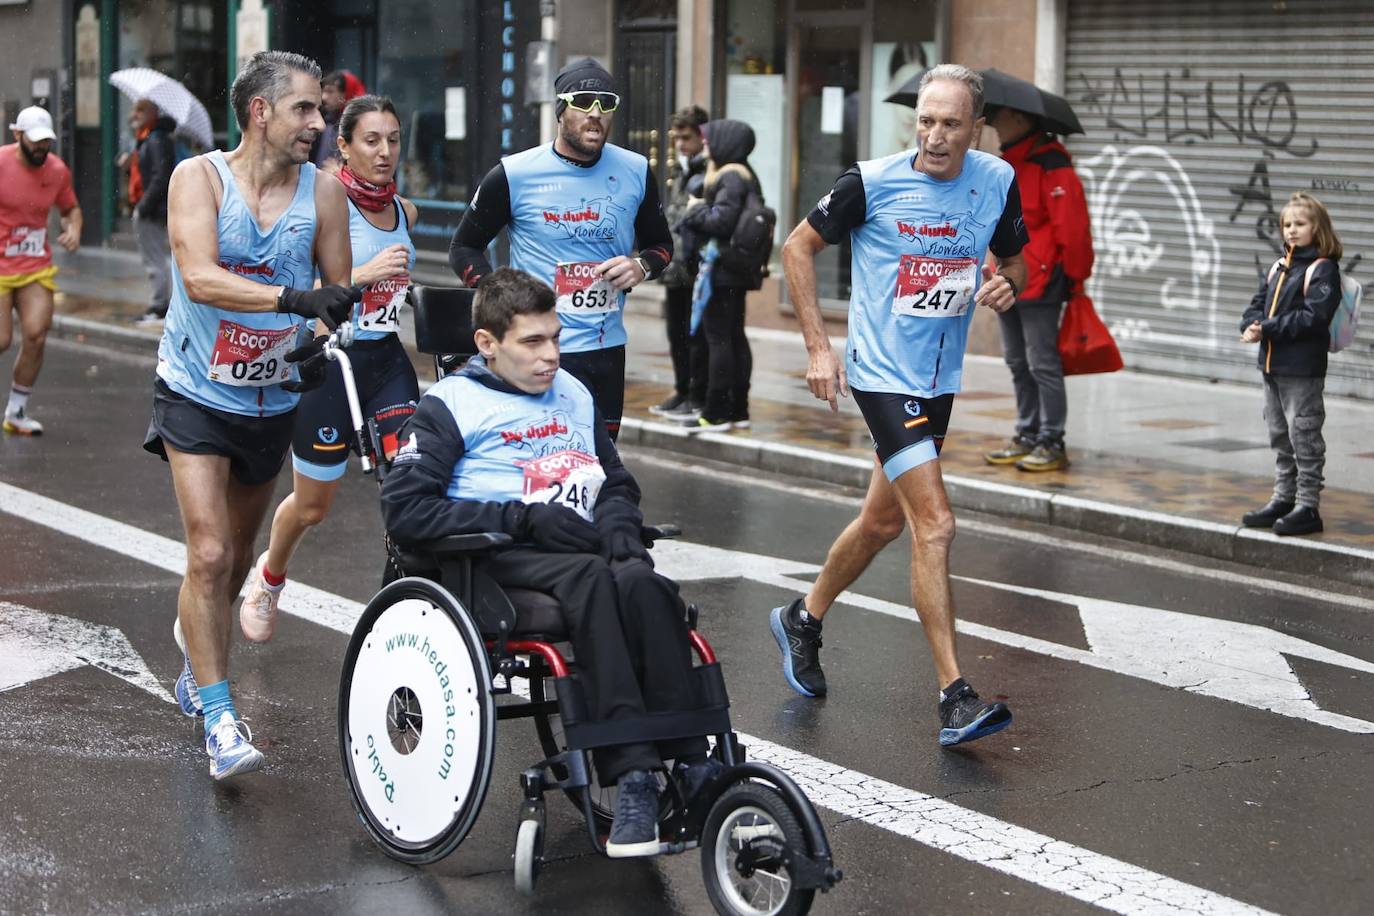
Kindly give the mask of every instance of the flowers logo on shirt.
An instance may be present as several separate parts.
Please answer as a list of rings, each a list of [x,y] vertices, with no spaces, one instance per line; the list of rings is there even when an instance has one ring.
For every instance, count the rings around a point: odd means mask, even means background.
[[[581,201],[578,206],[564,209],[547,207],[541,208],[545,227],[559,229],[568,239],[582,241],[597,241],[614,239],[618,234],[618,214],[625,211],[623,207],[615,206],[610,195]]]

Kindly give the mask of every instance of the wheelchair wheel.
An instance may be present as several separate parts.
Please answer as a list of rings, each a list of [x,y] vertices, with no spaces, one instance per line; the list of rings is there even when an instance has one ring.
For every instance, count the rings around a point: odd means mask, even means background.
[[[514,877],[516,889],[527,897],[533,895],[542,863],[543,849],[543,832],[541,822],[531,819],[521,820],[517,833],[514,856]]]
[[[484,642],[464,607],[443,587],[426,579],[404,578],[387,585],[371,600],[354,630],[343,664],[338,705],[339,740],[344,772],[356,812],[371,837],[393,858],[415,864],[429,864],[447,856],[462,842],[478,816],[489,785],[495,746],[495,708],[490,692],[491,678]]]
[[[735,785],[722,794],[709,812],[701,836],[702,872],[708,895],[718,913],[734,916],[792,916],[809,912],[816,891],[798,889],[784,859],[787,850],[806,850],[805,836],[798,820],[780,793],[770,786],[753,782]]]

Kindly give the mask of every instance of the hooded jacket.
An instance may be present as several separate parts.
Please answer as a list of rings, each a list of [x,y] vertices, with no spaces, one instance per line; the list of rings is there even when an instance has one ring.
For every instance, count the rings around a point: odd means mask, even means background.
[[[1027,270],[1026,283],[1017,300],[1043,301],[1058,304],[1068,299],[1073,287],[1081,285],[1091,274],[1094,258],[1086,197],[1067,150],[1053,135],[1033,131],[1029,136],[1003,147],[1003,159],[1013,166],[1020,191],[1023,217],[1030,241],[1022,251]]]
[[[175,120],[166,116],[160,116],[147,136],[140,141],[137,147],[137,168],[141,179],[142,193],[133,208],[139,218],[163,223],[167,222],[168,193],[171,174],[176,164],[176,146],[174,135],[177,125]]]
[[[1262,337],[1257,358],[1260,371],[1274,375],[1308,377],[1324,377],[1327,370],[1330,323],[1342,296],[1339,269],[1333,259],[1324,259],[1313,269],[1311,279],[1307,281],[1307,269],[1319,258],[1314,245],[1295,249],[1274,273],[1272,284],[1266,274],[1242,317],[1239,327],[1241,333],[1255,321],[1261,323]]]
[[[715,238],[722,247],[732,237],[751,190],[762,196],[761,186],[748,163],[748,155],[753,151],[756,141],[753,129],[743,121],[724,119],[709,122],[702,128],[711,152],[704,190],[704,204],[687,211],[680,225],[698,233],[705,239]],[[712,287],[748,287],[751,280],[718,261],[712,269]]]

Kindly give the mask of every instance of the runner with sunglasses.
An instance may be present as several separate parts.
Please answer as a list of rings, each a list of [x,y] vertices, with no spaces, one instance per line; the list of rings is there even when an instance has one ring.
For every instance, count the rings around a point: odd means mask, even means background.
[[[509,234],[511,266],[534,276],[554,288],[561,325],[561,365],[588,387],[613,439],[617,437],[623,408],[626,334],[623,319],[624,293],[644,280],[658,277],[672,258],[672,240],[652,172],[644,156],[606,142],[620,101],[610,74],[592,59],[586,58],[568,65],[556,78],[558,134],[554,142],[507,157],[486,175],[453,236],[449,263],[467,286],[474,287],[493,270],[484,252],[504,227]]]

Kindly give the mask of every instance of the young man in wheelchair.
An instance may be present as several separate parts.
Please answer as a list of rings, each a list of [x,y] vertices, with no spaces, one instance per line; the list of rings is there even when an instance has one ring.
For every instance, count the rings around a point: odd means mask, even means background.
[[[693,708],[691,653],[684,606],[675,583],[655,573],[641,536],[640,489],[620,458],[585,386],[559,367],[559,321],[553,290],[527,274],[503,267],[481,280],[472,315],[477,356],[429,390],[400,434],[401,447],[382,489],[383,514],[390,537],[402,547],[456,534],[494,531],[509,534],[517,544],[484,560],[482,570],[503,587],[547,592],[559,601],[591,718],[604,722]],[[708,757],[705,737],[675,741],[632,743],[597,749],[593,757],[600,784],[620,789],[606,852],[611,858],[650,855],[658,851],[659,771],[665,758],[677,760],[673,776],[689,799],[722,767]]]

